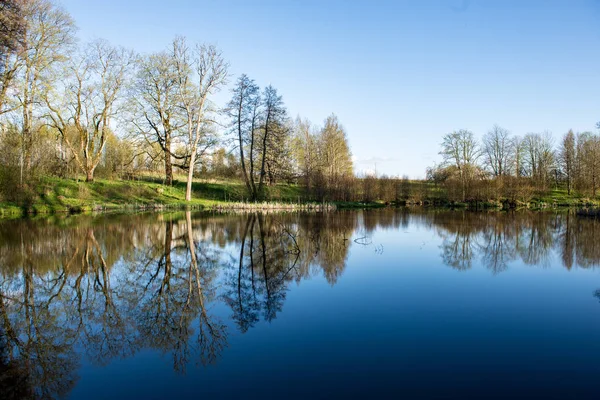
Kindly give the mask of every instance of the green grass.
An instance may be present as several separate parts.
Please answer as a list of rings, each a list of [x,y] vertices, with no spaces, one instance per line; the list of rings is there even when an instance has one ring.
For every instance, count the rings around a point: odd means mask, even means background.
[[[65,212],[79,212],[155,208],[194,208],[198,209],[222,206],[232,202],[241,202],[247,200],[246,189],[242,182],[224,180],[218,181],[209,181],[197,180],[193,182],[192,202],[185,202],[185,180],[178,180],[170,187],[162,184],[161,179],[127,180],[118,180],[98,179],[90,183],[75,179],[64,179],[53,177],[44,177],[35,188],[30,199],[21,203],[0,202],[0,218],[18,217],[27,214],[49,214]],[[275,185],[266,189],[266,200],[271,202],[290,203],[302,201],[302,189],[296,185]]]
[[[0,202],[0,218],[17,218],[25,214],[49,214],[117,210],[160,209],[182,209],[186,208],[203,209],[250,209],[262,207],[272,209],[280,208],[285,209],[301,208],[293,205],[303,204],[307,208],[311,208],[308,200],[301,186],[292,184],[280,184],[265,187],[265,200],[262,205],[248,204],[248,197],[245,185],[241,181],[223,179],[197,180],[193,182],[193,198],[191,202],[185,202],[185,192],[186,184],[184,176],[177,176],[173,186],[164,186],[162,177],[149,175],[135,180],[98,179],[94,182],[88,184],[81,179],[64,179],[53,177],[45,177],[34,188],[27,201],[17,202]],[[552,207],[583,207],[600,206],[600,201],[575,192],[568,195],[566,189],[558,188],[536,196],[530,201],[521,205],[533,209],[542,209]],[[465,207],[471,206],[465,203],[451,202],[444,198],[442,190],[429,184],[414,184],[410,182],[415,193],[418,187],[428,188],[424,203],[438,206]],[[385,207],[385,203],[381,201],[371,202],[333,202],[337,209],[359,209]],[[500,208],[503,204],[499,201],[477,203],[484,208]]]
[[[533,205],[539,207],[549,206],[558,207],[589,207],[591,206],[596,207],[600,206],[600,202],[597,198],[594,199],[572,190],[570,196],[565,188],[559,188],[557,189],[552,189],[542,195],[535,196],[532,200]]]
[[[72,179],[64,179],[49,177],[43,179],[39,185],[35,188],[35,192],[31,199],[22,204],[8,203],[0,203],[0,210],[10,210],[11,214],[16,214],[16,209],[20,209],[22,213],[44,214],[62,212],[79,212],[130,208],[167,207],[182,207],[186,205],[185,198],[185,191],[177,187],[167,187],[158,183],[134,181],[110,180],[99,179],[93,182],[89,183]],[[204,199],[194,198],[189,206],[201,208],[210,204]]]

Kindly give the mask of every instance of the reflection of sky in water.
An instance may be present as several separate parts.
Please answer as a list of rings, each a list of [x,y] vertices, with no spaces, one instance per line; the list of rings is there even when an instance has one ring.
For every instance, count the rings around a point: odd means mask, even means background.
[[[319,251],[341,251],[334,260],[342,260],[342,271],[326,272],[313,257],[307,272],[292,264],[283,265],[291,275],[285,277],[281,307],[269,323],[262,308],[255,323],[243,334],[232,319],[233,309],[224,299],[228,296],[235,300],[241,238],[247,217],[229,217],[200,229],[233,235],[216,247],[209,235],[194,231],[198,246],[219,261],[203,269],[203,274],[214,274],[214,279],[205,283],[208,315],[226,325],[227,344],[214,365],[202,366],[196,358],[188,360],[184,375],[173,369],[173,349],[153,350],[147,345],[124,357],[112,357],[103,367],[87,358],[83,336],[73,346],[79,357],[78,381],[69,395],[73,398],[146,398],[214,396],[231,397],[322,397],[395,393],[413,397],[417,395],[484,395],[509,396],[515,393],[577,394],[583,397],[592,393],[600,367],[596,361],[600,355],[600,305],[593,295],[600,286],[594,240],[585,242],[600,234],[600,223],[559,216],[520,215],[515,217],[505,214],[483,218],[459,212],[435,216],[427,214],[401,215],[391,211],[371,211],[358,218],[345,213],[346,224],[333,219],[320,226]],[[148,304],[127,304],[121,300],[136,281],[132,277],[132,259],[120,256],[109,271],[115,303],[132,308],[121,310],[133,325],[128,331],[140,335],[137,312]],[[315,226],[292,215],[282,219],[301,245]],[[190,255],[180,241],[172,256],[173,266],[190,264]],[[281,244],[273,229],[265,238],[270,250]],[[571,245],[575,261],[570,269],[565,267],[565,249]],[[21,293],[14,283],[23,280],[18,273],[8,287],[15,296]],[[179,220],[174,237],[185,234],[185,220]],[[260,242],[258,224],[254,224],[254,245]],[[258,280],[263,268],[257,264],[254,271]],[[101,310],[104,306],[99,297],[93,306]],[[55,271],[44,274],[46,281],[55,276]],[[89,330],[101,329],[97,322],[90,324]],[[144,251],[150,244],[139,244],[137,251]],[[158,235],[156,244],[160,246],[165,237]],[[259,259],[261,248],[255,247],[255,257]],[[246,250],[243,268],[248,269]],[[315,215],[307,219],[319,224]],[[567,230],[572,236],[567,247]],[[150,219],[138,223],[155,224]],[[249,233],[244,244],[249,248]],[[493,256],[490,249],[500,251]],[[191,326],[197,325],[197,315]]]

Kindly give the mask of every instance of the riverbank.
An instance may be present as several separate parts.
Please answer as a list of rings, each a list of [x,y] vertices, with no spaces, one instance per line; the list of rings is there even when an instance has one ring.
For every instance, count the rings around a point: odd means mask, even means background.
[[[189,202],[185,202],[185,181],[176,181],[173,186],[165,186],[160,179],[147,178],[143,180],[111,180],[99,179],[90,183],[75,179],[64,179],[51,177],[42,179],[22,200],[0,202],[0,218],[12,218],[31,215],[117,211],[164,210],[179,210],[186,209],[223,211],[228,210],[330,210],[335,208],[334,204],[308,202],[303,200],[302,188],[296,185],[275,185],[267,188],[266,202],[249,202],[246,196],[245,188],[241,182],[231,181],[195,181],[193,185],[193,199]]]
[[[194,208],[203,208],[207,206],[207,201],[203,199],[193,199],[189,206],[185,201],[185,191],[177,187],[167,187],[158,183],[149,182],[102,180],[102,179],[89,183],[72,179],[45,178],[22,199],[10,202],[0,202],[0,217],[16,217],[24,215],[91,212],[96,211],[156,209],[176,209],[188,206]]]
[[[421,201],[413,200],[387,203],[382,201],[318,203],[308,201],[300,185],[282,184],[266,187],[266,198],[264,202],[249,202],[246,196],[246,189],[241,181],[230,180],[196,180],[193,185],[193,199],[189,202],[185,202],[185,181],[176,181],[173,186],[165,186],[160,178],[146,177],[142,180],[113,180],[99,179],[94,182],[88,183],[82,180],[49,177],[43,179],[20,200],[0,202],[0,218],[16,218],[28,215],[117,211],[162,210],[180,210],[184,209],[226,211],[288,210],[292,211],[303,210],[316,211],[338,209],[366,209],[390,206],[429,206],[447,208],[490,209],[505,209],[524,208],[533,210],[559,208],[594,209],[600,207],[600,201],[578,196],[568,196],[565,191],[555,190],[526,202],[490,201],[480,202],[451,202],[441,198]]]

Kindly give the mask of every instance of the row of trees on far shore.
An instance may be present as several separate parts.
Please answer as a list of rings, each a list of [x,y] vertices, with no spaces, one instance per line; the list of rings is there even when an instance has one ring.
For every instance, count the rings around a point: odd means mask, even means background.
[[[600,134],[591,132],[575,133],[571,130],[566,133],[557,146],[549,132],[539,133],[529,133],[521,137],[513,135],[506,129],[496,125],[478,141],[470,130],[459,130],[446,134],[442,140],[440,153],[444,162],[427,169],[427,179],[444,187],[449,199],[461,201],[494,199],[525,200],[535,194],[546,193],[549,189],[564,188],[569,196],[576,190],[580,195],[596,197],[600,184]]]

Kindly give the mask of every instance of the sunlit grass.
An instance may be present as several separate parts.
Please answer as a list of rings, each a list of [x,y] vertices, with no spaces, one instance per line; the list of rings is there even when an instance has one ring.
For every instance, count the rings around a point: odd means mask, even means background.
[[[160,177],[151,175],[132,180],[97,179],[93,182],[86,182],[82,179],[65,179],[54,177],[44,177],[36,187],[33,198],[24,204],[0,203],[0,217],[20,216],[24,213],[41,213],[100,211],[122,209],[143,209],[194,208],[223,208],[227,204],[248,202],[246,189],[242,182],[231,180],[209,180],[195,179],[192,188],[193,193],[191,202],[185,202],[186,181],[184,176],[176,176],[173,186],[166,186]],[[304,201],[302,190],[298,185],[281,185],[266,187],[266,201],[287,204]]]

